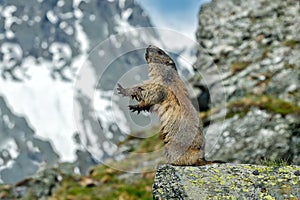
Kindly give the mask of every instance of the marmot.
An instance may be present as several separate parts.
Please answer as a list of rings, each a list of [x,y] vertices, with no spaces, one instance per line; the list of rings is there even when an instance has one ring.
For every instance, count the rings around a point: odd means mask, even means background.
[[[183,82],[179,76],[174,62],[164,51],[157,47],[150,45],[146,50],[145,58],[149,66],[149,73],[150,79],[139,85],[129,88],[123,88],[119,83],[117,89],[119,94],[126,96],[130,96],[138,101],[138,105],[130,105],[129,107],[131,111],[140,113],[140,111],[153,111],[157,113],[161,122],[160,133],[160,137],[163,141],[165,145],[165,150],[166,160],[168,164],[179,165],[203,165],[215,162],[213,161],[206,161],[204,155],[204,138],[202,125],[198,114],[189,98],[188,92]]]

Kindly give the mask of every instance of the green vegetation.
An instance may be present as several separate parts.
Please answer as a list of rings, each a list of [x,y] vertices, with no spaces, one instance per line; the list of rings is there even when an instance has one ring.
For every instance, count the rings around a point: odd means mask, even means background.
[[[242,117],[246,115],[249,110],[253,107],[257,107],[264,110],[267,110],[268,112],[280,114],[284,116],[288,114],[300,114],[300,107],[296,105],[278,98],[274,96],[265,95],[259,96],[254,96],[250,95],[240,99],[233,101],[228,104],[228,110],[229,110],[226,117],[229,118],[236,114],[237,114]]]
[[[230,118],[234,116],[235,115],[239,115],[240,118],[245,116],[249,111],[251,108],[256,107],[267,111],[276,114],[280,114],[284,116],[288,114],[293,114],[300,115],[300,107],[297,105],[278,98],[274,96],[268,95],[262,95],[258,96],[252,95],[248,95],[248,96],[235,100],[232,101],[227,104],[227,111],[226,118]],[[210,118],[210,116],[214,114],[219,112],[221,108],[216,107],[209,110],[205,112],[200,113],[199,115],[204,124],[204,125],[209,122]]]
[[[300,41],[296,40],[286,40],[285,42],[284,40],[284,45],[292,48],[295,47],[295,46],[300,44]]]
[[[13,199],[14,197],[11,191],[12,188],[10,187],[12,186],[0,184],[0,199],[6,198],[9,199]]]
[[[163,145],[162,142],[160,142],[159,134],[154,134],[154,135],[142,141],[138,148],[137,147],[136,151],[142,153],[151,152],[159,149],[162,148]]]
[[[231,70],[234,74],[235,73],[239,72],[243,70],[250,64],[252,63],[248,61],[244,61],[242,62],[235,62],[231,64]]]
[[[291,69],[296,69],[296,65],[295,64],[291,64],[287,63],[285,65],[286,68]]]
[[[159,138],[157,127],[147,132],[135,133],[134,136],[130,136],[123,142],[119,144],[120,147],[124,146],[128,147],[131,151],[126,158],[120,161],[109,160],[103,165],[97,166],[90,170],[90,174],[86,176],[81,176],[77,175],[72,172],[73,168],[69,170],[64,170],[60,168],[48,169],[38,176],[26,179],[17,184],[17,187],[10,185],[0,185],[0,199],[16,199],[20,194],[15,192],[22,191],[21,195],[23,200],[39,199],[43,197],[47,197],[47,199],[54,200],[109,200],[113,199],[128,200],[148,200],[152,199],[152,186],[154,179],[156,166],[163,157],[162,150],[163,144]],[[61,183],[56,177],[62,177]]]
[[[261,58],[261,60],[266,58],[270,56],[268,56],[270,49],[270,47],[265,47],[263,50]]]
[[[139,176],[139,178],[136,177],[131,180],[121,179],[119,176],[125,173],[110,168],[106,166],[100,166],[96,167],[91,175],[86,177],[82,177],[78,180],[73,178],[64,179],[61,188],[49,199],[71,199],[94,200],[99,199],[103,200],[120,199],[128,200],[143,199],[152,199],[151,187],[154,179],[154,172],[144,174]]]
[[[99,199],[104,200],[118,199],[127,200],[143,200],[152,199],[152,188],[155,172],[149,169],[142,173],[130,173],[126,172],[126,169],[130,170],[135,169],[142,163],[144,159],[138,159],[137,156],[132,156],[130,155],[122,161],[117,162],[112,160],[104,165],[97,166],[92,170],[89,176],[81,177],[68,177],[63,179],[61,187],[59,189],[50,199],[68,199],[95,200]],[[141,140],[139,137],[140,143],[133,151],[137,153],[152,152],[160,149],[163,145],[158,136],[158,134],[151,134],[154,136]],[[158,157],[163,155],[156,155],[148,158],[149,160],[158,159]],[[134,139],[136,137],[130,137],[127,141]],[[157,130],[151,130],[153,131],[157,132]],[[125,169],[124,171],[119,169]],[[123,145],[127,142],[121,144]]]
[[[286,160],[282,159],[276,160],[264,159],[260,161],[260,164],[263,165],[273,167],[288,166],[289,164],[290,163]]]

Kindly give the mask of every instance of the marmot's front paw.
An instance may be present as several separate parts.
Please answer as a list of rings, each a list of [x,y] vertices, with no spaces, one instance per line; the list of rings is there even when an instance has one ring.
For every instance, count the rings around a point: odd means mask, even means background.
[[[138,114],[142,111],[146,111],[150,112],[150,110],[152,106],[150,105],[141,107],[138,105],[130,105],[128,106],[131,111],[133,112],[137,111],[138,113],[136,114]]]
[[[138,113],[136,114],[138,114],[144,109],[139,108],[138,105],[129,105],[129,107],[128,105],[129,109],[133,112],[137,111]]]
[[[129,96],[129,95],[126,89],[124,88],[119,84],[116,84],[119,86],[117,88],[118,94],[122,94],[124,96]]]

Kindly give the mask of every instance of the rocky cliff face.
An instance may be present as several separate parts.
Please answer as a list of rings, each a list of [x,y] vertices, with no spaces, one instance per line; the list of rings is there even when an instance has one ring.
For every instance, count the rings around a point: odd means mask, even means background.
[[[204,115],[204,123],[211,125],[206,127],[207,152],[208,156],[232,162],[247,163],[258,163],[264,159],[282,159],[295,164],[300,164],[299,150],[300,138],[300,125],[299,121],[300,111],[300,83],[300,37],[299,33],[300,17],[299,1],[295,0],[280,1],[260,0],[252,0],[246,1],[234,0],[228,1],[215,0],[202,6],[199,15],[199,27],[196,35],[199,43],[203,48],[198,49],[198,59],[194,67],[200,74],[196,77],[202,77],[202,81],[207,83],[212,97],[212,110]]]

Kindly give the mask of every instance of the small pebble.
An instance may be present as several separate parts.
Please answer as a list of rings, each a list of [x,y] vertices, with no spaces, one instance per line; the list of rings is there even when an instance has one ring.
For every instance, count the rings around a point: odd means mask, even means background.
[[[257,170],[255,170],[251,173],[254,175],[259,175],[259,171]]]

